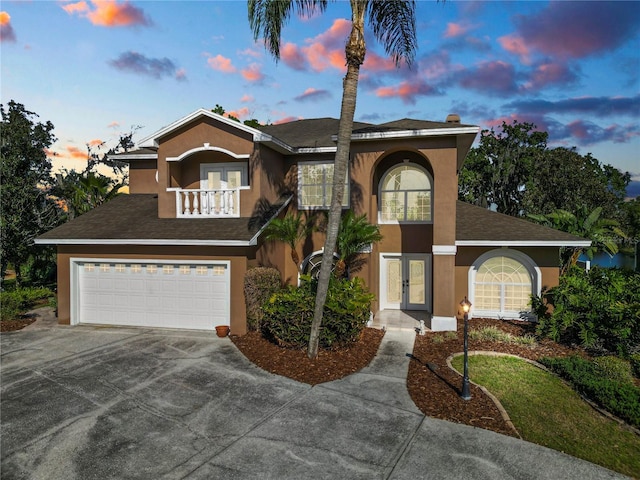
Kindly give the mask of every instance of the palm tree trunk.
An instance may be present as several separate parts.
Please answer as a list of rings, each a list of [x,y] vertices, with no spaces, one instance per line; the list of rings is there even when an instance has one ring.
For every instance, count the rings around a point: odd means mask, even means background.
[[[323,315],[323,311],[328,291],[335,248],[340,225],[344,187],[344,182],[349,160],[351,138],[356,105],[357,90],[360,66],[364,62],[365,48],[363,31],[364,25],[364,4],[358,0],[352,0],[352,31],[346,47],[347,72],[343,82],[343,90],[336,155],[334,164],[333,187],[331,203],[328,220],[326,236],[316,295],[314,314],[307,353],[310,359],[316,359],[318,352],[319,336]]]

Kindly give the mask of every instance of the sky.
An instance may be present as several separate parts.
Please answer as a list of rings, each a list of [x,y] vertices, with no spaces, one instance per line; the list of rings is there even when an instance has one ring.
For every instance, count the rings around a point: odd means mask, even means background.
[[[4,106],[12,99],[54,124],[56,140],[51,149],[53,168],[84,169],[88,145],[112,147],[120,135],[135,129],[135,142],[199,108],[212,109],[218,104],[238,118],[278,123],[297,119],[339,117],[343,76],[346,71],[343,48],[350,28],[350,9],[348,1],[331,2],[324,13],[305,18],[293,15],[282,32],[281,57],[277,62],[253,36],[248,22],[246,1],[131,1],[109,0],[53,1],[2,1],[0,8],[0,101]],[[443,121],[450,112],[460,114],[462,122],[488,129],[515,120],[532,123],[549,134],[549,147],[572,147],[632,175],[628,196],[640,196],[640,2],[634,1],[516,1],[417,1],[418,48],[413,65],[397,68],[368,30],[366,59],[361,70],[355,120],[378,124],[403,118]]]

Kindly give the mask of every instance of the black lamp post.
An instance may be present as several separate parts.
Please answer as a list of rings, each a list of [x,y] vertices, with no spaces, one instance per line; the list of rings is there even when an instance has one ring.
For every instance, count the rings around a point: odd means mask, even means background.
[[[464,368],[462,388],[461,398],[464,400],[470,400],[471,398],[469,381],[468,368],[468,316],[470,308],[472,304],[468,300],[466,295],[463,300],[459,303],[462,307],[464,314]]]

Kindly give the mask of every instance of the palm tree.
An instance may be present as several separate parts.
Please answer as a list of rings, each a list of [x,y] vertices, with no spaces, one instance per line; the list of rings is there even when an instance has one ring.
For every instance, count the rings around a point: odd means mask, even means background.
[[[350,0],[352,16],[352,27],[345,49],[347,72],[343,82],[343,90],[335,160],[331,203],[322,263],[319,276],[314,314],[309,343],[308,356],[312,359],[316,358],[318,350],[319,332],[331,274],[332,257],[335,249],[340,222],[344,189],[344,180],[346,176],[356,103],[359,70],[364,61],[366,52],[365,35],[365,17],[374,35],[398,66],[403,59],[409,66],[413,60],[417,46],[415,18],[415,1],[371,0]],[[248,0],[248,17],[255,39],[264,38],[265,47],[275,58],[279,60],[282,28],[293,13],[307,17],[318,12],[325,12],[327,5],[327,0]]]
[[[358,260],[363,251],[373,243],[380,241],[383,237],[380,233],[379,227],[368,222],[365,214],[357,216],[350,209],[342,217],[339,232],[337,239],[337,249],[339,256],[334,272],[336,277],[341,278],[346,272],[347,278],[360,264]]]
[[[591,261],[597,251],[603,251],[612,256],[618,253],[618,240],[627,238],[626,234],[619,228],[619,223],[612,219],[601,218],[603,207],[598,207],[589,213],[585,207],[575,214],[565,210],[559,209],[547,215],[537,214],[530,214],[528,217],[544,225],[593,241],[589,247],[575,247],[569,250],[563,249],[562,259],[563,263],[561,274],[565,273],[570,267],[576,264],[580,256],[585,253]]]
[[[275,219],[269,224],[265,230],[265,239],[268,241],[280,241],[286,243],[291,249],[291,257],[294,264],[298,267],[300,260],[297,250],[298,243],[309,235],[312,223],[304,220],[301,211],[295,215],[290,212],[285,217]]]
[[[55,197],[60,200],[69,220],[74,218],[108,201],[118,195],[120,188],[124,186],[124,183],[117,180],[92,171],[86,170],[82,173],[72,170],[70,171],[65,169],[60,173],[56,174],[55,179],[55,183],[51,190],[51,194]]]

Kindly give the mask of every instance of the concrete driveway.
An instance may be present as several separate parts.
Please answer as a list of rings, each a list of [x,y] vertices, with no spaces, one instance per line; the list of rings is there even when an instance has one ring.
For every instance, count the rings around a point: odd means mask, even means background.
[[[393,372],[402,372],[406,347],[389,332],[374,365],[360,373],[335,382],[312,387],[265,372],[248,362],[228,339],[220,339],[209,333],[97,327],[51,327],[1,334],[1,475],[3,480],[12,478],[81,480],[98,479],[314,479],[568,479],[625,478],[613,472],[545,448],[488,431],[424,417],[407,398],[405,380]]]

